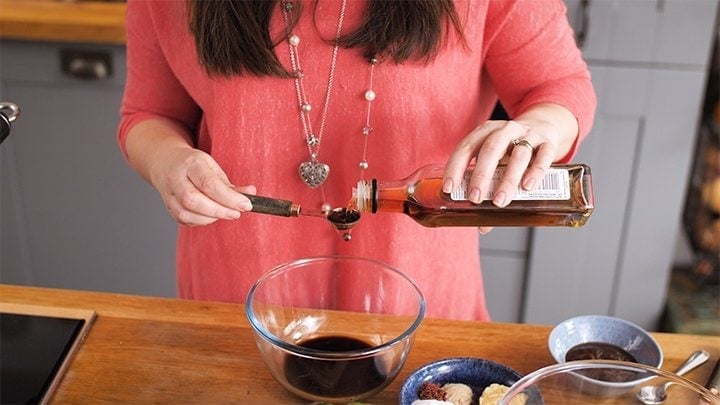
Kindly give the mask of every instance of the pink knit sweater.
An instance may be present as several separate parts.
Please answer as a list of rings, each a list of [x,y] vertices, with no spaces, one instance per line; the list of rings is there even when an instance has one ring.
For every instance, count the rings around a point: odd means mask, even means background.
[[[411,62],[400,65],[381,63],[375,69],[374,88],[377,94],[372,111],[366,178],[401,179],[425,163],[444,163],[459,140],[488,117],[498,97],[512,116],[539,102],[553,102],[567,107],[578,118],[581,141],[590,129],[596,102],[586,65],[574,43],[562,0],[455,0],[458,13],[465,23],[466,49],[453,40],[429,66]],[[118,137],[122,150],[129,130],[140,121],[157,116],[171,118],[195,130],[197,147],[213,155],[235,185],[256,184],[258,194],[292,200],[306,207],[319,208],[323,198],[319,189],[309,189],[298,177],[298,164],[309,159],[297,112],[297,100],[293,81],[273,78],[238,77],[229,79],[209,78],[198,63],[193,41],[189,33],[184,1],[128,1],[127,18],[128,76]],[[179,227],[177,270],[179,295],[186,298],[243,302],[252,283],[262,274],[280,263],[308,256],[342,254],[370,257],[390,264],[413,278],[426,296],[428,317],[488,320],[480,268],[478,232],[473,228],[424,228],[402,214],[366,214],[354,230],[352,241],[347,242],[321,218],[279,218],[250,212],[235,221],[221,220],[205,227]],[[332,206],[346,206],[358,176],[362,151],[368,66],[357,50],[339,50],[334,87],[319,159],[332,167],[324,189],[326,199]],[[322,0],[317,9],[317,30],[313,27],[312,7],[306,6],[297,31],[302,40],[300,51],[309,99],[315,103],[315,118],[324,97],[331,47],[320,39],[334,37],[340,1]],[[344,33],[358,23],[365,1],[349,0]],[[275,49],[281,61],[289,67],[288,46],[283,42]],[[278,6],[274,29],[283,22]]]

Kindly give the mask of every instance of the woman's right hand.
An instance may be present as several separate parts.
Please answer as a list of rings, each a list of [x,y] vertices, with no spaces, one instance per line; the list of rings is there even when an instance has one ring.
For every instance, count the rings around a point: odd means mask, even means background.
[[[256,194],[255,186],[234,186],[217,162],[208,154],[193,147],[188,133],[183,127],[172,121],[161,119],[152,119],[137,124],[129,133],[125,142],[128,158],[131,164],[159,193],[170,215],[180,224],[191,226],[208,225],[220,219],[238,219],[243,212],[251,211],[252,207],[250,200],[242,193]]]
[[[206,225],[221,219],[238,219],[242,213],[252,209],[251,201],[242,193],[255,194],[256,190],[254,186],[235,186],[231,184],[226,174],[213,158],[206,153],[194,148],[184,148],[172,152],[161,162],[155,162],[156,171],[151,177],[151,182],[160,194],[166,207],[171,215],[178,223],[191,226]]]

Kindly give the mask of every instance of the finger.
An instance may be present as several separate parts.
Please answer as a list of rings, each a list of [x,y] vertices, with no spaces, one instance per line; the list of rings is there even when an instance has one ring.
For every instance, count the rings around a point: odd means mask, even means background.
[[[217,221],[219,218],[210,217],[192,212],[184,208],[176,198],[169,198],[166,207],[175,221],[182,225],[191,226],[198,226],[207,225]]]
[[[255,186],[254,185],[238,186],[234,185],[230,185],[230,186],[234,191],[244,195],[246,194],[255,195],[257,194],[257,190]]]
[[[463,180],[464,175],[470,163],[476,156],[486,137],[491,133],[500,127],[503,123],[496,121],[489,121],[474,130],[460,141],[455,148],[447,162],[444,174],[443,185],[443,192],[449,193],[456,190]]]
[[[498,163],[507,154],[508,146],[512,139],[518,138],[524,135],[526,131],[524,127],[511,121],[504,123],[486,137],[485,141],[482,146],[477,155],[477,160],[470,179],[468,183],[469,196],[469,200],[475,203],[479,203],[485,198],[491,195],[490,191],[493,187],[493,182]],[[500,189],[504,194],[498,196],[497,191],[496,187],[493,196],[504,201],[508,196],[507,186]],[[508,195],[515,195],[513,191]]]
[[[201,161],[191,164],[184,176],[173,178],[167,188],[170,200],[175,199],[179,204],[178,208],[173,207],[176,217],[189,216],[185,211],[207,217],[221,219],[235,219],[240,217],[241,210],[226,206],[215,201],[208,191],[218,187],[229,188],[222,173],[218,174],[205,162]],[[243,199],[248,200],[245,196],[233,191]],[[190,220],[180,219],[184,223]]]
[[[504,172],[495,186],[493,198],[493,204],[499,207],[505,207],[511,202],[515,195],[526,171],[533,157],[534,149],[531,142],[524,137],[518,142],[513,142],[514,147],[512,148],[510,157],[505,168]]]
[[[493,227],[479,227],[478,230],[478,232],[482,235],[488,234],[491,230],[492,232]]]
[[[181,194],[177,198],[183,211],[189,211],[190,213],[212,218],[221,219],[236,219],[240,217],[241,211],[225,207],[198,190],[195,189]]]
[[[220,217],[204,215],[187,209],[174,195],[172,198],[168,199],[169,202],[167,207],[170,214],[178,223],[189,226],[207,225],[217,221]],[[252,185],[250,186],[234,187],[236,191],[241,193],[256,194],[256,188]],[[231,211],[231,214],[223,219],[236,219],[240,217],[241,213],[239,212]]]
[[[538,144],[535,156],[530,165],[526,171],[522,181],[522,187],[526,190],[533,190],[541,183],[554,159],[556,152],[556,147],[549,142]]]
[[[248,211],[252,209],[252,205],[248,199],[231,185],[225,173],[214,161],[210,162],[205,161],[189,168],[187,175],[188,180],[203,194],[215,203],[225,208],[225,213],[219,212],[218,215],[226,216],[231,211]],[[204,214],[210,214],[207,212],[200,212]],[[212,208],[217,210],[217,207]]]

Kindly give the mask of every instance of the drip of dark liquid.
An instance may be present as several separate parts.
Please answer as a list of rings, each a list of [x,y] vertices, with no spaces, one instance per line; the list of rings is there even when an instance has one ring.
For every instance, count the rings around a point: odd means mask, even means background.
[[[287,381],[298,390],[317,396],[331,398],[338,398],[351,397],[366,393],[382,385],[387,381],[388,377],[383,371],[379,369],[373,357],[349,360],[337,359],[328,360],[312,359],[296,356],[288,356],[285,362],[284,370]],[[353,338],[341,336],[329,336],[310,339],[300,344],[300,346],[317,350],[336,352],[367,349],[373,347],[367,343]]]
[[[574,346],[567,352],[565,357],[566,361],[585,360],[593,360],[597,359],[621,361],[638,363],[634,356],[618,346],[612,344],[601,342],[588,342]],[[637,373],[632,371],[599,368],[579,371],[582,375],[598,380],[610,382],[626,382],[634,379]]]

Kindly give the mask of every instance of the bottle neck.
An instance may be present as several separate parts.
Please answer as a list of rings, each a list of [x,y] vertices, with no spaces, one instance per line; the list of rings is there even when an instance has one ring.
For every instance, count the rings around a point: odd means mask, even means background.
[[[353,189],[353,199],[359,212],[371,212],[373,213],[377,211],[377,179],[372,179],[371,181],[361,180],[357,182],[357,187]]]

